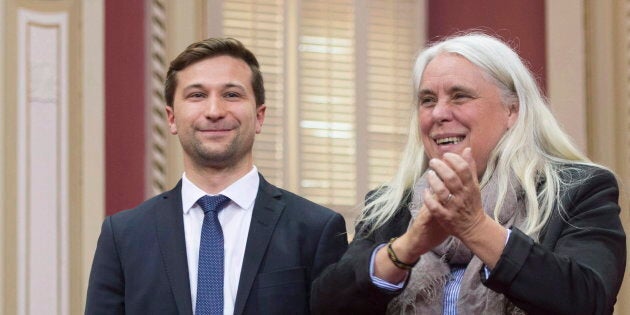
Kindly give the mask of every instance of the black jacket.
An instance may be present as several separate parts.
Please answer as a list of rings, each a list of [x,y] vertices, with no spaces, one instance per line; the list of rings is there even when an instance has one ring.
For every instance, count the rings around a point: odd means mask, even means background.
[[[563,218],[556,209],[541,233],[538,243],[517,229],[513,230],[500,259],[487,280],[480,273],[480,280],[491,289],[505,295],[510,301],[529,314],[611,314],[624,275],[626,260],[626,247],[625,234],[619,217],[618,190],[616,179],[610,172],[597,168],[577,166],[592,175],[581,185],[575,186],[562,193],[565,214]],[[392,220],[368,236],[358,234],[346,253],[339,262],[328,267],[313,284],[311,305],[315,314],[384,314],[388,303],[399,293],[382,290],[372,284],[369,274],[369,261],[375,247],[405,232],[411,218],[409,210],[405,207],[398,209]],[[357,227],[357,234],[361,231],[362,227]],[[577,176],[568,172],[569,176]]]

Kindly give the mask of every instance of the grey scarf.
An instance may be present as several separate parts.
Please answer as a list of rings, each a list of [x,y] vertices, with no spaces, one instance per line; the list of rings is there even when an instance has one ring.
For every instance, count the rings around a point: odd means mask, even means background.
[[[489,289],[482,284],[479,272],[484,268],[483,262],[477,257],[458,239],[451,236],[435,248],[421,256],[419,263],[412,270],[408,284],[404,291],[389,304],[387,314],[443,314],[443,292],[445,284],[451,279],[450,265],[466,265],[466,269],[462,280],[457,303],[457,314],[525,314],[509,302],[505,296]],[[525,207],[520,187],[516,178],[511,178],[509,186],[499,216],[499,223],[508,228],[512,226],[519,227],[524,221]],[[481,190],[482,204],[485,212],[492,217],[498,196],[498,186],[496,172]],[[428,185],[424,174],[417,182],[414,188],[413,198],[409,208],[413,218],[410,225],[418,214],[423,203],[422,193]]]

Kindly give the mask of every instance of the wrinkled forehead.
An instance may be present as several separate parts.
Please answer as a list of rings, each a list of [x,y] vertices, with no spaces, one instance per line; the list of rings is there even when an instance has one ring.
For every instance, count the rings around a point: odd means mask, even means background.
[[[419,88],[423,88],[436,82],[444,83],[457,84],[458,82],[470,84],[474,84],[480,82],[489,82],[492,76],[482,69],[461,55],[449,53],[445,53],[437,56],[428,62],[421,76],[419,84]]]

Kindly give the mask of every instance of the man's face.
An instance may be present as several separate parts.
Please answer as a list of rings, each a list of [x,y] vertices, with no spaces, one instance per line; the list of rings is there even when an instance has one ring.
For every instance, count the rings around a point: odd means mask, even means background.
[[[518,115],[518,105],[505,106],[501,98],[501,91],[483,71],[463,57],[453,54],[442,54],[433,59],[425,68],[419,88],[418,103],[418,110],[421,138],[428,158],[441,158],[444,153],[449,152],[460,154],[467,147],[471,148],[473,157],[476,163],[478,177],[484,173],[489,156],[504,134],[515,122]]]
[[[260,133],[266,108],[264,104],[257,108],[251,81],[251,69],[244,61],[228,56],[216,56],[197,62],[180,71],[177,75],[177,85],[174,96],[173,107],[167,106],[166,109],[171,133],[178,135],[185,154],[185,158],[196,167],[205,167],[218,168],[235,167],[244,163],[252,164],[252,150],[255,134]]]

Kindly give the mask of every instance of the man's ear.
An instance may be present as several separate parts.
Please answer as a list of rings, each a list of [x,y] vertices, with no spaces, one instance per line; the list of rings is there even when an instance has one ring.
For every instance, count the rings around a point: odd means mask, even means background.
[[[265,116],[266,107],[267,106],[263,104],[259,106],[257,106],[256,111],[256,130],[255,128],[256,134],[259,134],[261,131]]]
[[[169,130],[171,134],[176,135],[177,133],[177,127],[175,123],[175,117],[174,108],[171,106],[168,105],[164,107],[167,115],[167,119],[169,126]]]

